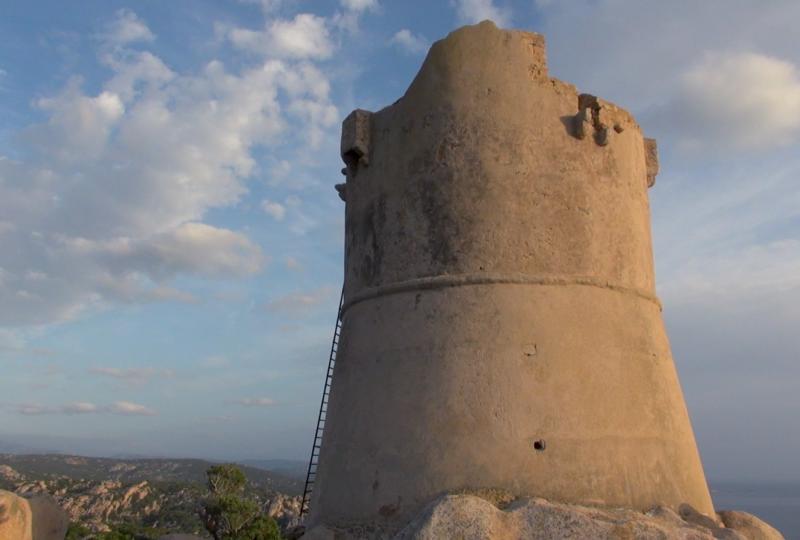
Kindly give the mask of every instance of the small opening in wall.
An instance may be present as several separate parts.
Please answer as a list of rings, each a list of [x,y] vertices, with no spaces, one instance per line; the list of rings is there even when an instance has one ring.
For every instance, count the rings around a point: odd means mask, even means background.
[[[533,446],[536,451],[544,451],[546,447],[546,445],[545,441],[540,439],[541,440],[538,440],[534,441]]]
[[[347,167],[343,170],[345,173],[349,172],[352,174],[354,174],[357,168],[359,161],[361,157],[361,153],[355,149],[351,149],[342,155],[342,158],[345,163]]]

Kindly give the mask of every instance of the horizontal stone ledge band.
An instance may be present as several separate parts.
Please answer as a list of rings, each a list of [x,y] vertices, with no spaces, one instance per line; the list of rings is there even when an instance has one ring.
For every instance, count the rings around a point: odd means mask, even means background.
[[[465,286],[497,284],[532,285],[571,285],[597,287],[636,296],[653,303],[661,310],[662,306],[658,298],[647,290],[625,286],[589,276],[559,275],[554,274],[541,276],[518,274],[471,273],[465,274],[443,275],[417,278],[364,289],[355,294],[352,298],[346,298],[342,307],[342,314],[352,306],[363,301],[383,296],[418,290],[426,290]]]

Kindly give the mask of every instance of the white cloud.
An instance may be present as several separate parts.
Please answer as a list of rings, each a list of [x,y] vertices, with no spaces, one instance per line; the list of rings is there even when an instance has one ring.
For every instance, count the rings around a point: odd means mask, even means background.
[[[303,124],[309,126],[308,137],[310,143],[312,147],[318,147],[322,142],[328,128],[336,124],[339,119],[337,108],[331,104],[323,103],[314,99],[308,99],[301,98],[292,101],[288,108],[288,112],[294,117],[300,119]]]
[[[390,42],[405,51],[412,54],[418,54],[424,52],[428,49],[429,45],[426,39],[420,35],[413,34],[409,29],[402,29],[395,33]]]
[[[691,303],[701,300],[711,303],[736,297],[740,300],[757,298],[761,296],[776,294],[796,294],[800,289],[800,239],[783,239],[761,244],[754,244],[710,256],[705,254],[688,255],[685,263],[675,270],[661,288],[662,294],[676,302]]]
[[[232,401],[233,403],[245,406],[254,407],[269,407],[273,406],[277,404],[277,402],[271,398],[263,397],[257,398],[244,398]]]
[[[127,104],[147,93],[152,94],[168,90],[167,84],[175,80],[178,76],[159,58],[148,51],[136,51],[125,50],[101,55],[101,62],[114,71],[113,76],[104,84],[105,92]],[[73,105],[67,104],[68,108]]]
[[[278,19],[268,22],[266,27],[262,32],[238,27],[229,29],[226,36],[235,47],[267,57],[278,58],[319,59],[329,58],[334,50],[325,18],[309,13],[302,13],[297,15],[292,19]]]
[[[511,13],[510,9],[496,6],[492,0],[451,0],[451,2],[456,8],[457,15],[460,20],[465,23],[476,23],[485,20],[492,20],[498,27],[505,27],[509,25],[511,21]]]
[[[156,38],[145,23],[132,11],[128,9],[119,9],[116,14],[116,18],[107,26],[106,30],[102,35],[103,40],[107,43],[114,46],[121,46],[140,41],[147,42],[152,41]]]
[[[75,402],[65,405],[62,409],[63,414],[89,414],[98,412],[99,408],[95,404],[88,402]]]
[[[264,212],[272,217],[275,221],[282,221],[286,214],[286,208],[280,203],[264,199],[261,203],[261,207]]]
[[[21,404],[16,407],[16,412],[23,415],[31,416],[35,416],[53,413],[53,409],[43,405],[37,404]]]
[[[286,221],[288,229],[291,233],[300,236],[304,236],[317,227],[317,221],[302,208],[303,202],[297,195],[288,195],[282,203],[266,200],[262,201],[260,206],[263,211],[277,221]]]
[[[109,136],[125,112],[125,107],[119,95],[104,91],[96,96],[84,96],[80,90],[81,79],[72,78],[62,93],[56,97],[39,99],[36,104],[39,109],[49,114],[49,120],[47,124],[28,130],[27,137],[35,142],[37,151],[48,152],[48,158],[51,162],[72,165],[83,159],[98,159],[106,149]]]
[[[223,356],[210,356],[201,361],[201,366],[208,368],[218,368],[227,367],[231,365],[231,361],[227,357]]]
[[[536,29],[547,37],[550,74],[577,85],[579,89],[615,102],[635,113],[646,129],[650,127],[642,114],[647,108],[663,104],[674,98],[683,83],[682,76],[707,51],[736,51],[748,50],[800,64],[793,23],[800,15],[800,4],[794,0],[774,0],[767,5],[757,2],[744,2],[731,9],[728,0],[675,0],[668,2],[633,0],[560,0],[547,6]],[[737,28],[736,38],[732,37],[730,28]],[[727,17],[718,16],[723,9]]]
[[[289,225],[290,232],[298,236],[304,236],[317,227],[317,221],[306,213],[300,210],[295,210],[293,213],[291,222]]]
[[[252,275],[263,267],[264,259],[260,248],[245,236],[230,230],[213,227],[202,223],[186,223],[169,232],[155,237],[152,241],[136,248],[130,255],[151,259],[152,264],[147,265],[148,271],[152,271],[153,265],[158,264],[163,276],[183,272],[188,272],[211,276]]]
[[[0,352],[13,351],[20,351],[24,349],[26,345],[26,341],[19,331],[5,328],[0,328]],[[2,269],[0,269],[0,286],[2,286]]]
[[[148,382],[155,377],[169,377],[173,376],[173,371],[166,369],[159,369],[151,367],[131,368],[101,367],[94,367],[89,369],[89,373],[112,378],[132,384],[143,384]]]
[[[275,184],[279,183],[286,178],[292,170],[292,166],[290,162],[286,160],[279,160],[273,164],[269,169],[270,183]],[[0,231],[2,230],[0,227]]]
[[[367,10],[375,10],[378,6],[378,0],[340,0],[341,5],[348,10],[359,12]]]
[[[62,238],[64,252],[80,257],[97,260],[104,266],[123,274],[127,272],[138,271],[156,280],[167,279],[181,273],[192,273],[211,277],[220,276],[245,276],[259,272],[265,261],[260,248],[246,237],[236,232],[200,223],[185,223],[169,231],[139,240],[121,237],[103,241],[96,241],[78,237]],[[171,296],[174,292],[160,288],[155,290],[157,295]]]
[[[266,305],[267,310],[274,312],[279,312],[297,316],[305,315],[319,306],[327,302],[333,297],[334,289],[329,286],[325,286],[306,292],[296,292],[281,296],[270,301]]]
[[[184,291],[171,287],[158,285],[152,288],[148,289],[144,296],[145,299],[149,299],[153,301],[168,301],[182,303],[196,303],[200,300],[188,291]]]
[[[303,269],[302,265],[297,258],[288,255],[285,259],[285,265],[287,269],[294,271],[299,271]]]
[[[309,61],[265,60],[231,73],[221,61],[211,61],[197,74],[176,73],[152,52],[126,49],[127,38],[102,54],[100,60],[112,73],[96,92],[86,93],[79,78],[72,78],[61,92],[34,101],[46,120],[23,131],[18,153],[24,160],[0,158],[0,324],[40,324],[70,319],[87,310],[101,308],[117,302],[197,301],[190,293],[175,288],[168,282],[184,274],[213,279],[242,277],[260,272],[267,260],[260,247],[240,232],[202,222],[209,209],[236,205],[247,192],[246,182],[263,174],[255,157],[255,148],[272,167],[274,177],[288,175],[296,148],[314,148],[339,119],[330,99],[330,83],[324,73]],[[291,30],[313,31],[311,55],[321,53],[313,43],[321,43],[313,25],[323,24],[318,18],[300,17],[278,24],[285,48],[300,47],[289,35]],[[115,25],[141,23],[131,12],[120,16]],[[144,37],[146,33],[127,31],[119,35]],[[42,278],[30,279],[32,269]]]
[[[140,404],[127,401],[117,401],[106,409],[112,414],[127,416],[153,416],[159,414],[155,410]]]
[[[675,130],[684,145],[694,149],[713,148],[756,149],[785,145],[793,142],[800,131],[800,71],[791,62],[752,52],[735,53],[709,53],[700,61],[692,66],[683,74],[677,96],[661,114],[665,116],[663,123]]]
[[[239,0],[248,4],[256,4],[260,5],[262,10],[265,14],[269,14],[279,9],[283,3],[283,0]]]
[[[34,403],[20,404],[13,408],[19,414],[30,416],[49,415],[68,415],[101,414],[101,413],[126,416],[153,416],[158,413],[154,410],[145,406],[131,402],[125,401],[120,401],[108,406],[99,406],[93,403],[80,401],[81,402],[74,402],[61,406],[51,406]]]

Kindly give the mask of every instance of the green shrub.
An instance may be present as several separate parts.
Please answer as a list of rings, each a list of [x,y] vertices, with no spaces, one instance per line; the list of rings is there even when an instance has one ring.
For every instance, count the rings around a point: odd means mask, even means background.
[[[207,472],[209,494],[203,502],[199,510],[199,514],[206,529],[215,540],[280,540],[281,536],[277,523],[270,517],[261,512],[257,503],[243,495],[247,480],[243,472],[233,464],[210,467]]]

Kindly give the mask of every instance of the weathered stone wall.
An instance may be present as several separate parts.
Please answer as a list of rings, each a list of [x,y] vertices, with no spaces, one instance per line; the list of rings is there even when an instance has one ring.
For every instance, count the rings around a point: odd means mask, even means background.
[[[345,301],[343,327],[309,524],[374,520],[398,524],[442,491],[490,486],[552,500],[647,509],[660,504],[676,508],[684,502],[710,514],[713,510],[655,295],[648,194],[657,170],[654,141],[645,141],[635,120],[626,112],[548,76],[542,35],[497,29],[491,22],[460,29],[435,44],[404,98],[375,114],[357,110],[344,124],[342,152],[347,166],[347,182],[338,188],[346,203]]]

